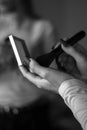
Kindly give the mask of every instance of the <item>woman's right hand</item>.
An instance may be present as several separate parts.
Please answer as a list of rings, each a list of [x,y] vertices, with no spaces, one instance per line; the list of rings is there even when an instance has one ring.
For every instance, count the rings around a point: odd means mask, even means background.
[[[77,44],[73,47],[71,46],[65,47],[63,44],[61,45],[63,50],[64,50],[65,54],[61,56],[60,56],[59,60],[60,64],[64,67],[62,68],[65,68],[66,72],[67,72],[77,78],[83,80],[87,80],[87,50],[80,45],[81,44]]]

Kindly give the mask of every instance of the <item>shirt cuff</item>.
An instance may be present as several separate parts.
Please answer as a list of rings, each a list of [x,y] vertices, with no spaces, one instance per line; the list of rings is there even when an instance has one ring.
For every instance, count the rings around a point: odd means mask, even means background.
[[[62,83],[59,88],[58,91],[61,96],[64,97],[64,94],[67,89],[68,88],[73,86],[77,86],[79,84],[83,84],[85,83],[77,79],[69,79],[71,80],[67,80]]]

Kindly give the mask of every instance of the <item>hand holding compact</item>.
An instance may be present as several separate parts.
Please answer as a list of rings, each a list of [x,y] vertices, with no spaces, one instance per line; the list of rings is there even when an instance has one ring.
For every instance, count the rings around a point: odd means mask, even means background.
[[[54,69],[44,67],[40,66],[37,62],[32,59],[30,59],[29,66],[30,72],[26,70],[27,69],[23,66],[19,66],[20,71],[21,71],[25,78],[26,78],[37,86],[37,87],[46,89],[51,90],[57,92],[58,92],[58,89],[62,82],[66,80],[68,80],[72,78],[73,78],[73,77],[69,75],[62,72],[58,71]]]

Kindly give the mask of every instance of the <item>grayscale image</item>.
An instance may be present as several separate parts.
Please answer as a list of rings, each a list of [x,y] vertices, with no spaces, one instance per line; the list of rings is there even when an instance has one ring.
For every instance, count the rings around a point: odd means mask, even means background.
[[[87,0],[0,0],[0,130],[87,130],[87,34],[86,36],[87,30]]]

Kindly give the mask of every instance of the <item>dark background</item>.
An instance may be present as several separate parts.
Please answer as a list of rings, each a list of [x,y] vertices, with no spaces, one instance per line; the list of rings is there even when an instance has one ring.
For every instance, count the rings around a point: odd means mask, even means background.
[[[33,0],[35,6],[36,12],[45,18],[51,21],[53,24],[57,29],[60,35],[60,37],[69,37],[76,33],[77,32],[81,30],[85,30],[87,33],[87,0]],[[87,36],[82,40],[81,39],[80,43],[87,47]]]

